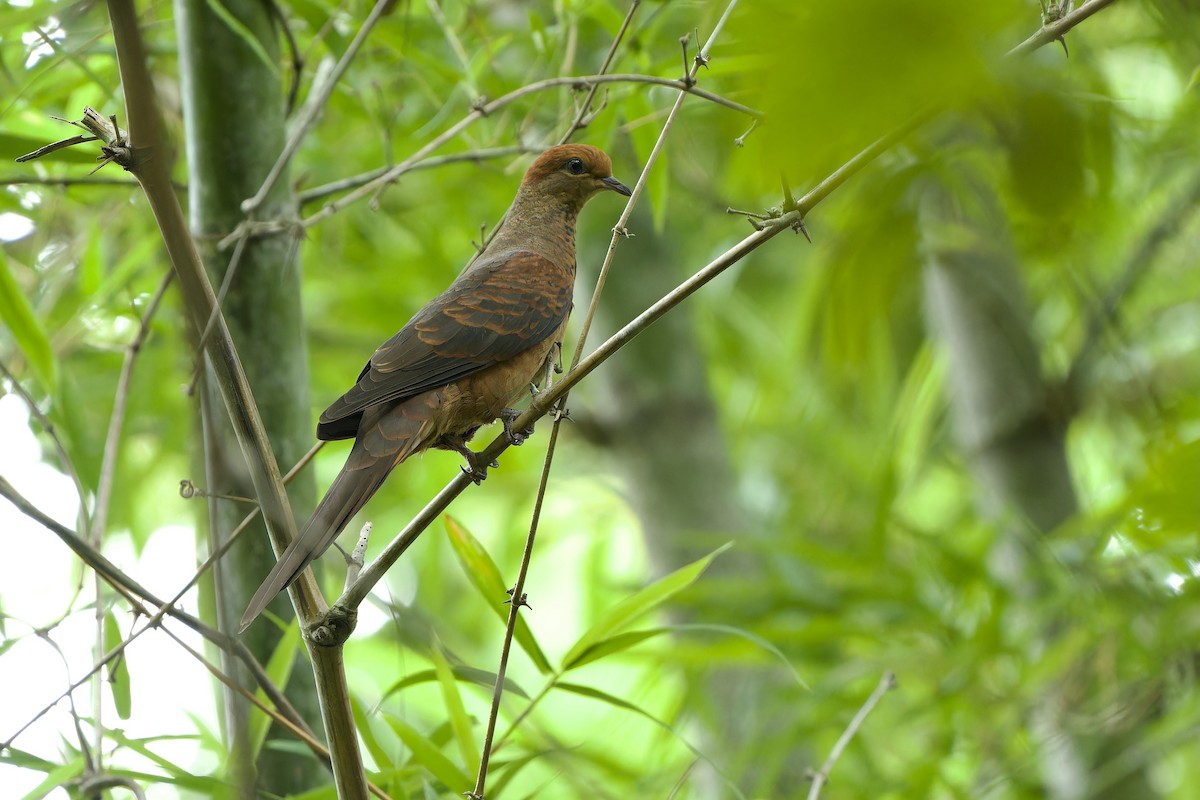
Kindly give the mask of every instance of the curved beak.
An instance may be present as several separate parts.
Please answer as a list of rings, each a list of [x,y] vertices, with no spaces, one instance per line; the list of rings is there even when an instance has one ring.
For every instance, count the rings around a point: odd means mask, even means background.
[[[624,196],[631,196],[631,190],[624,184],[614,177],[610,176],[601,179],[601,183],[606,189],[614,191]]]

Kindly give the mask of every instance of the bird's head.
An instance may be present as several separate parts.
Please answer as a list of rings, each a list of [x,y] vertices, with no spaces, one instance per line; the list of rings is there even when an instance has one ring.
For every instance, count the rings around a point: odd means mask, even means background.
[[[631,190],[612,175],[611,161],[604,152],[593,146],[582,144],[565,144],[550,148],[540,155],[526,172],[521,188],[523,192],[531,191],[572,201],[576,208],[581,208],[586,201],[599,192],[609,190],[629,197]]]

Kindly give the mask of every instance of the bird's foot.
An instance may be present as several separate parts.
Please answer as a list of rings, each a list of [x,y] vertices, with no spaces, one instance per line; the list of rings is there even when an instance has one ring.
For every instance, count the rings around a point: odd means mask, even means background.
[[[521,413],[518,409],[506,408],[501,411],[499,415],[504,427],[505,435],[511,445],[518,446],[524,443],[528,437],[534,433],[534,425],[519,430],[514,427],[514,423]]]
[[[465,447],[460,451],[468,463],[460,468],[477,486],[486,478],[488,468],[498,468],[499,464],[497,460],[486,461],[481,452],[476,452]]]

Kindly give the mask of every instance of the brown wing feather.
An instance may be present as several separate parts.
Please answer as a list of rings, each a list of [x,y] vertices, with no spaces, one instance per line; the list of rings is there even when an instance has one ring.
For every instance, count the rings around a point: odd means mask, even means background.
[[[399,332],[376,350],[355,385],[321,415],[317,431],[318,438],[326,440],[355,437],[363,409],[376,404],[397,401],[453,382],[529,349],[557,331],[571,310],[573,277],[568,270],[529,250],[500,254],[472,266],[454,284],[419,311]]]

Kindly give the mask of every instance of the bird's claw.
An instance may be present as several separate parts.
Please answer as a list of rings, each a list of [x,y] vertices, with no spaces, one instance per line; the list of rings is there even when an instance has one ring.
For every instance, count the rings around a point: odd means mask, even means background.
[[[498,468],[499,465],[497,460],[485,461],[481,452],[467,450],[463,454],[469,464],[461,467],[462,471],[472,480],[475,485],[479,485],[487,476],[487,472],[488,468]]]
[[[505,436],[510,444],[514,446],[521,446],[534,432],[534,426],[530,425],[521,429],[515,429],[514,423],[520,413],[517,409],[507,408],[501,411],[500,418],[504,427]]]

